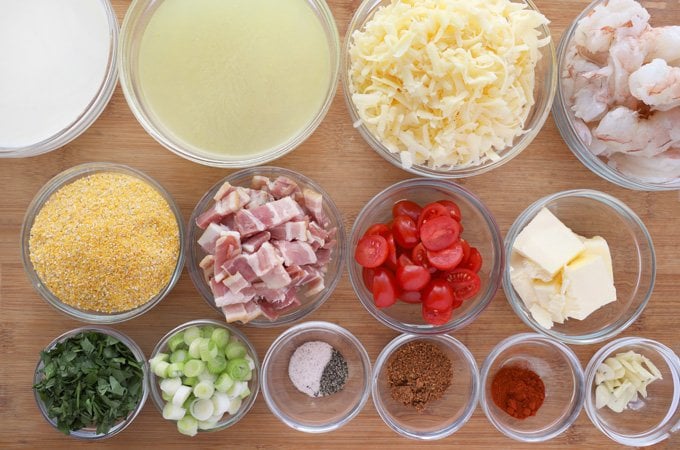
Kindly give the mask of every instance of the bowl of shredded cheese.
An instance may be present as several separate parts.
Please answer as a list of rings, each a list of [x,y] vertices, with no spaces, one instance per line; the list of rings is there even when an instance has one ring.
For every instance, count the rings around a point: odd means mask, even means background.
[[[345,38],[342,77],[345,97],[354,125],[369,145],[392,164],[418,175],[441,178],[460,178],[486,172],[507,162],[527,147],[539,132],[549,113],[556,87],[555,52],[547,21],[531,1],[492,0],[365,0],[356,11]]]
[[[27,276],[36,290],[51,306],[75,319],[91,323],[117,323],[136,317],[149,310],[167,295],[177,282],[184,267],[184,227],[179,209],[170,195],[162,186],[144,173],[126,166],[109,163],[87,163],[68,169],[52,179],[38,192],[28,208],[21,231],[22,260]]]

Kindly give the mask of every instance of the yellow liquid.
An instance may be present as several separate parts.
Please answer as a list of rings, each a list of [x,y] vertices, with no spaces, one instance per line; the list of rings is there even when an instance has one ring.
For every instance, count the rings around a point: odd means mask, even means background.
[[[139,52],[139,73],[143,94],[152,111],[164,126],[180,139],[204,153],[228,159],[261,154],[293,138],[312,121],[324,103],[331,76],[330,51],[325,32],[318,17],[305,0],[164,0],[153,14],[143,35]]]

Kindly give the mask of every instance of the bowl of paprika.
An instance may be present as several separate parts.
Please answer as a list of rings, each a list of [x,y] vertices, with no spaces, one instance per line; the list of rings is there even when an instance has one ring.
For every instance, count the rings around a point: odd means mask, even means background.
[[[583,369],[574,352],[565,345],[552,338],[533,333],[524,333],[512,336],[499,343],[490,353],[482,365],[480,377],[481,388],[480,401],[483,410],[488,419],[500,432],[513,439],[524,442],[544,442],[561,434],[576,420],[583,406],[585,398],[585,386]]]

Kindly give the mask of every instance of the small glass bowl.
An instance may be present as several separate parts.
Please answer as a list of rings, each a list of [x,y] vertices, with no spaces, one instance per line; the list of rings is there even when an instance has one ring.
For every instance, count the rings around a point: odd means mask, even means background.
[[[324,101],[315,115],[295,136],[276,146],[254,156],[223,157],[192,145],[177,137],[154,113],[141,87],[138,59],[140,46],[146,27],[159,6],[164,0],[135,0],[128,9],[121,30],[121,37],[118,61],[120,68],[120,81],[123,92],[129,106],[136,118],[149,135],[166,148],[176,154],[191,161],[208,166],[228,168],[244,168],[268,163],[285,155],[301,145],[318,127],[328,112],[336,93],[338,83],[340,59],[340,39],[333,15],[325,0],[307,0],[308,6],[312,9],[325,33],[330,55],[330,75]]]
[[[426,179],[404,180],[391,186],[374,196],[359,213],[352,229],[347,250],[347,265],[353,289],[367,311],[383,324],[401,333],[426,334],[446,333],[460,329],[469,324],[484,310],[497,292],[502,274],[503,260],[503,246],[500,231],[490,211],[476,196],[466,189],[450,181]],[[426,323],[423,319],[420,305],[408,304],[400,301],[387,308],[379,308],[375,306],[372,294],[365,285],[362,278],[362,268],[354,259],[354,251],[359,240],[371,225],[378,223],[389,223],[392,219],[392,207],[394,203],[405,198],[424,206],[429,203],[444,199],[454,201],[461,209],[464,230],[461,236],[471,245],[478,249],[484,261],[479,274],[483,289],[473,298],[465,301],[461,307],[453,311],[452,319],[444,325],[436,326]]]
[[[325,275],[325,288],[320,292],[310,297],[302,295],[298,296],[302,304],[298,307],[282,314],[276,320],[272,321],[262,316],[247,323],[255,327],[271,327],[290,324],[303,318],[310,314],[318,308],[329,298],[341,278],[345,237],[342,216],[328,193],[312,180],[297,172],[287,169],[270,166],[254,167],[233,173],[212,186],[204,196],[200,199],[189,220],[187,238],[188,268],[189,274],[196,288],[210,306],[222,315],[222,310],[215,305],[213,294],[203,275],[203,270],[198,266],[205,254],[204,250],[198,245],[198,240],[203,232],[196,224],[196,218],[214,203],[213,197],[225,181],[235,186],[249,186],[254,175],[269,177],[272,181],[279,176],[285,176],[292,179],[301,187],[307,187],[320,193],[323,197],[323,209],[330,222],[330,226],[337,229],[336,239],[337,243],[335,247]]]
[[[118,164],[108,163],[86,163],[71,168],[59,174],[46,183],[36,195],[28,207],[21,230],[22,262],[26,273],[34,289],[53,307],[63,313],[77,320],[90,323],[109,324],[121,322],[137,317],[148,311],[163,299],[172,289],[179,279],[184,266],[184,226],[180,210],[169,193],[156,181],[144,173],[130,167]],[[30,258],[30,235],[35,219],[44,205],[55,192],[78,179],[90,176],[97,173],[118,173],[136,177],[153,187],[167,202],[175,217],[179,232],[179,253],[176,265],[173,273],[165,287],[146,303],[134,309],[117,313],[108,313],[79,309],[64,303],[57,297],[43,284],[35,270]]]
[[[176,327],[163,336],[154,349],[150,358],[153,359],[159,352],[168,353],[168,344],[172,336],[193,326],[211,326],[215,328],[222,328],[227,330],[231,336],[236,336],[241,343],[246,347],[248,354],[252,357],[255,367],[252,378],[248,383],[251,394],[245,398],[236,414],[231,415],[225,414],[222,420],[218,422],[214,427],[208,430],[199,429],[198,433],[218,431],[225,429],[239,422],[249,411],[255,403],[260,387],[260,363],[255,348],[245,335],[236,328],[215,320],[203,319],[186,322]],[[159,378],[150,369],[149,374],[149,384],[150,396],[158,411],[162,414],[165,402],[162,397]]]
[[[557,193],[540,199],[527,208],[515,221],[508,231],[505,242],[505,270],[503,276],[503,288],[509,303],[520,318],[534,330],[570,344],[592,344],[612,338],[627,328],[640,316],[651,296],[655,281],[656,263],[654,248],[651,237],[641,219],[623,202],[607,194],[592,190],[571,190]],[[514,241],[525,227],[544,206],[549,210],[569,228],[576,233],[587,238],[601,235],[607,242],[611,252],[617,300],[600,308],[583,321],[571,318],[561,324],[555,323],[552,329],[545,329],[535,320],[521,298],[512,285],[510,277],[510,263]]]
[[[588,416],[594,425],[609,438],[620,444],[633,447],[649,446],[670,438],[671,434],[680,432],[680,359],[670,348],[653,340],[636,337],[627,337],[615,340],[602,347],[591,359],[586,369],[586,390],[585,408]],[[598,367],[605,359],[615,354],[631,350],[650,359],[662,374],[663,379],[652,382],[647,388],[648,397],[644,400],[641,396],[633,409],[628,409],[620,413],[613,412],[606,407],[598,410],[595,405],[595,374]]]
[[[372,380],[372,396],[377,412],[388,427],[402,436],[417,440],[435,440],[444,438],[454,433],[467,423],[476,408],[480,392],[480,382],[478,369],[474,356],[460,341],[446,334],[427,336],[408,334],[402,334],[386,345],[377,358]],[[392,398],[387,375],[388,362],[395,351],[407,343],[414,341],[426,341],[438,346],[451,361],[453,372],[451,384],[440,399],[427,404],[423,412],[418,412],[414,407],[405,405]]]
[[[525,123],[524,132],[514,139],[512,146],[498,152],[500,159],[493,161],[489,160],[479,165],[456,168],[431,168],[422,164],[403,167],[399,153],[392,153],[362,121],[351,95],[351,82],[349,74],[351,64],[349,53],[353,33],[362,30],[380,7],[389,4],[392,0],[364,0],[357,9],[349,25],[343,47],[343,61],[341,65],[341,77],[345,100],[353,123],[369,146],[385,159],[395,166],[419,176],[454,179],[472,176],[487,172],[506,163],[526,149],[538,134],[549,115],[556,88],[557,80],[555,49],[553,42],[539,49],[541,56],[535,69],[536,77],[534,91],[535,104],[531,109]],[[539,11],[531,0],[517,0],[516,2],[526,4],[529,10]],[[541,26],[539,39],[551,36],[548,26]]]
[[[574,352],[565,345],[551,338],[533,333],[525,333],[509,337],[498,344],[485,359],[481,371],[481,382],[482,388],[480,402],[487,418],[500,432],[513,439],[524,442],[543,442],[558,436],[570,427],[577,418],[582,408],[585,395],[584,375],[579,361]],[[492,399],[491,388],[494,376],[502,367],[516,364],[532,370],[540,377],[545,386],[545,400],[535,415],[522,420],[514,418],[498,407]]]
[[[337,430],[352,420],[364,407],[370,392],[371,364],[367,353],[360,341],[346,329],[332,323],[316,321],[310,321],[291,327],[280,335],[272,344],[266,354],[262,367],[262,390],[265,401],[272,413],[280,420],[293,429],[308,433],[321,433]],[[347,362],[348,374],[344,388],[332,395],[320,397],[311,397],[299,391],[289,379],[288,368],[291,356],[300,345],[312,341],[326,342],[340,352]]]
[[[654,191],[675,190],[680,189],[680,178],[664,181],[644,181],[623,173],[610,165],[590,151],[586,138],[583,121],[575,117],[568,99],[562,74],[566,72],[568,51],[572,48],[578,22],[583,18],[591,14],[594,8],[609,0],[594,0],[586,7],[562,34],[557,53],[557,70],[558,84],[552,111],[557,127],[566,144],[579,161],[595,174],[606,180],[622,187],[635,190]],[[672,2],[645,2],[644,6],[649,12],[651,17],[650,21],[654,27],[665,25],[676,25],[680,20],[680,7]]]
[[[97,120],[108,104],[114,92],[118,80],[117,59],[119,33],[118,24],[115,12],[109,0],[99,0],[105,10],[108,21],[110,40],[108,54],[108,62],[105,73],[98,90],[87,107],[76,120],[54,135],[41,141],[22,147],[0,147],[0,158],[16,158],[36,156],[53,151],[66,145],[81,135]]]
[[[98,326],[84,326],[67,332],[56,338],[45,347],[44,351],[48,351],[53,348],[59,343],[64,341],[82,332],[95,332],[111,336],[117,339],[131,350],[136,359],[140,364],[143,371],[143,376],[142,395],[138,404],[134,410],[128,414],[126,418],[117,423],[105,434],[96,432],[96,428],[90,427],[70,432],[69,436],[79,439],[86,440],[100,440],[112,437],[121,432],[131,424],[141,411],[147,399],[149,392],[148,380],[150,373],[144,354],[140,347],[131,339],[123,333],[110,328]],[[45,420],[57,430],[57,421],[49,417],[45,405],[37,391],[33,389],[35,400]],[[39,359],[34,375],[33,384],[40,382],[42,378],[41,373],[44,367],[43,362]]]

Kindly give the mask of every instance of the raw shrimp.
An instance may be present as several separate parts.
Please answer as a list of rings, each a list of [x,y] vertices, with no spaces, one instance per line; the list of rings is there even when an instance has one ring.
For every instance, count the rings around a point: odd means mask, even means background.
[[[596,61],[600,58],[606,59],[606,53],[609,49],[615,37],[639,36],[649,28],[648,24],[650,17],[649,13],[637,2],[633,0],[611,0],[594,8],[589,15],[580,20],[575,32],[574,41],[580,53]]]
[[[680,26],[667,26],[665,27],[659,27],[651,28],[644,33],[641,38],[646,49],[646,57],[645,62],[649,62],[658,58],[665,60],[668,64],[677,66],[680,65]]]
[[[664,111],[680,106],[680,67],[671,67],[663,59],[654,59],[653,61],[643,66],[632,74],[629,79],[629,88],[632,95],[646,104],[657,110]]]
[[[629,78],[632,73],[636,71],[643,65],[646,52],[642,42],[639,37],[628,36],[621,38],[617,37],[614,41],[609,51],[608,63],[611,68],[612,75],[610,79],[610,91],[611,103],[618,104],[627,104],[631,95],[629,87]]]
[[[653,158],[640,157],[628,154],[617,154],[610,157],[607,163],[612,167],[620,172],[624,173],[641,181],[655,183],[666,183],[680,178],[680,149],[671,149]]]
[[[680,146],[680,109],[675,109],[668,111],[656,111],[647,119],[641,117],[637,112],[625,107],[620,106],[607,113],[593,131],[593,137],[605,143],[608,151],[604,152],[604,156],[610,156],[616,153],[623,153],[650,158],[657,156],[672,147]]]
[[[609,104],[609,78],[612,70],[608,67],[601,67],[585,59],[577,53],[572,53],[568,60],[567,73],[565,79],[570,81],[564,85],[565,95],[573,101],[572,109],[576,117],[583,119],[584,121],[589,122],[600,119],[607,111]]]

